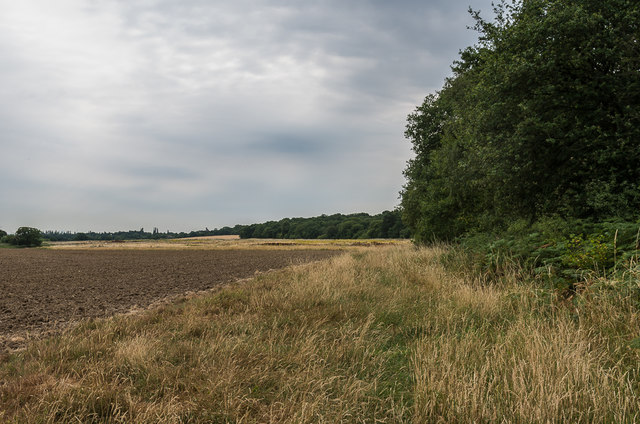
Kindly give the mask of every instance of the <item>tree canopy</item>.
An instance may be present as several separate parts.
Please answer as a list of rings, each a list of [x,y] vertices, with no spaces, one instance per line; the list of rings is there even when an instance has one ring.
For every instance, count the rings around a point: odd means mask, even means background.
[[[405,170],[407,181],[401,194],[404,220],[414,233],[417,240],[425,241],[434,238],[451,238],[469,231],[501,228],[517,219],[533,222],[544,216],[599,219],[611,217],[627,219],[637,217],[640,209],[640,3],[636,0],[525,0],[508,2],[504,0],[494,7],[495,19],[490,22],[471,10],[479,36],[478,44],[464,49],[452,67],[453,73],[439,92],[429,95],[409,117],[405,135],[412,142],[415,155]]]
[[[219,229],[175,233],[167,231],[162,233],[156,228],[151,232],[145,232],[143,228],[137,230],[97,233],[92,231],[79,233],[52,231],[45,231],[43,235],[45,239],[52,241],[67,241],[100,240],[109,241],[151,239],[160,239],[225,235],[238,235],[242,238],[284,238],[288,239],[301,238],[311,239],[324,238],[328,239],[351,238],[409,238],[409,229],[402,223],[400,210],[386,211],[372,216],[366,213],[324,215],[308,218],[285,218],[278,221],[272,221],[247,225],[238,224],[233,227],[223,227]]]
[[[40,230],[36,228],[28,227],[21,227],[16,230],[15,235],[9,235],[4,231],[0,231],[0,235],[2,235],[2,242],[14,245],[25,247],[36,247],[41,246],[42,242],[42,234]]]
[[[375,238],[406,238],[410,234],[402,222],[399,210],[385,211],[376,215],[370,215],[366,213],[322,215],[317,217],[307,218],[286,218],[279,221],[271,221],[259,224],[253,224],[241,227],[238,234],[243,238],[324,239],[352,239]]]

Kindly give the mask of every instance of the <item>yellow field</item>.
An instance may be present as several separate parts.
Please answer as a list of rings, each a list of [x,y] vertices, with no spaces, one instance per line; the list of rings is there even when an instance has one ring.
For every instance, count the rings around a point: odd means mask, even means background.
[[[51,249],[206,249],[216,250],[237,249],[276,249],[280,248],[289,249],[293,248],[298,249],[310,248],[317,249],[339,249],[353,247],[385,246],[394,245],[411,245],[410,240],[392,239],[360,239],[356,240],[348,239],[254,239],[241,239],[236,236],[214,236],[210,237],[200,237],[159,240],[100,241],[45,242],[45,247]]]

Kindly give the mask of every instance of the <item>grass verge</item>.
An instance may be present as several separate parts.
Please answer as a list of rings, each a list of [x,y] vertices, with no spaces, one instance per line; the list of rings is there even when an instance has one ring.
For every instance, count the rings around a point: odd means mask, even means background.
[[[196,297],[133,316],[89,321],[60,336],[34,343],[25,350],[6,356],[0,362],[0,422],[13,422],[260,423],[277,422],[634,422],[640,418],[639,350],[633,345],[640,326],[640,314],[632,298],[609,291],[584,291],[579,302],[569,302],[509,275],[489,286],[480,279],[451,274],[441,266],[442,248],[416,249],[405,245],[353,251],[327,261],[269,273],[210,295]]]

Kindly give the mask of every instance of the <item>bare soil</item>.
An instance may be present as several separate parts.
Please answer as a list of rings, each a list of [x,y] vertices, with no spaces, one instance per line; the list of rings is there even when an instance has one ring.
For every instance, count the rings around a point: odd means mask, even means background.
[[[28,339],[59,330],[74,322],[91,317],[105,317],[145,307],[168,297],[211,289],[222,284],[253,276],[257,272],[261,272],[310,261],[325,259],[340,252],[335,250],[93,250],[0,249],[0,352],[22,347]]]

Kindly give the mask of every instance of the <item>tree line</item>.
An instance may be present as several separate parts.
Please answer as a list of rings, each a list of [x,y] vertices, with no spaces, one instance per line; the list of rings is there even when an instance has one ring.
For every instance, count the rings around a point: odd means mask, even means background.
[[[36,245],[36,239],[41,244],[42,240],[55,241],[106,241],[147,240],[228,235],[237,235],[243,238],[253,238],[316,239],[320,238],[331,239],[400,238],[408,238],[410,234],[409,229],[403,224],[400,210],[386,211],[376,215],[370,215],[366,213],[322,215],[310,218],[286,218],[276,221],[246,225],[227,226],[211,230],[207,229],[188,232],[161,232],[155,227],[150,233],[144,229],[112,232],[82,232],[42,231],[23,226],[13,235],[9,235],[4,231],[0,230],[0,241],[6,243],[28,245]]]
[[[197,237],[218,235],[237,234],[233,228],[226,227],[212,230],[208,229],[188,232],[170,232],[172,231],[161,232],[155,227],[152,232],[145,231],[143,227],[139,230],[134,230],[110,232],[101,232],[87,231],[89,232],[52,231],[48,230],[43,232],[43,238],[50,241],[113,241],[136,240],[151,240],[176,238]]]
[[[245,226],[241,226],[239,233],[241,238],[323,239],[352,239],[375,238],[407,238],[411,235],[409,230],[402,221],[400,210],[386,211],[373,216],[366,213],[323,215],[311,218],[287,218],[277,221],[273,221]]]

